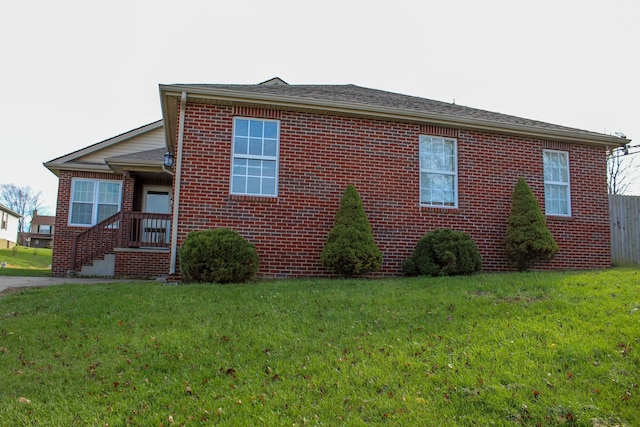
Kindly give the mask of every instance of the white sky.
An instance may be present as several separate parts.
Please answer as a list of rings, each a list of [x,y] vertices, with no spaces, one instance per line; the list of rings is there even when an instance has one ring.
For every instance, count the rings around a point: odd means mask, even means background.
[[[506,0],[371,1],[331,0],[312,2],[296,0],[210,0],[156,1],[112,0],[107,2],[34,0],[5,2],[0,9],[0,82],[4,86],[0,100],[0,182],[40,189],[49,214],[54,213],[58,180],[41,163],[161,118],[158,83],[258,83],[277,75],[291,84],[352,84],[449,102],[604,133],[622,132],[640,145],[640,3],[636,0],[540,0],[533,2]],[[631,193],[640,195],[640,176]]]

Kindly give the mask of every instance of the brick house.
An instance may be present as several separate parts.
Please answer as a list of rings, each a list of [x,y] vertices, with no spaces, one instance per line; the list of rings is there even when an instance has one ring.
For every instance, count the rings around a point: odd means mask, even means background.
[[[44,164],[60,178],[52,274],[63,275],[85,268],[92,275],[91,265],[109,258],[107,273],[119,276],[179,276],[178,248],[190,231],[220,227],[233,228],[256,245],[261,262],[259,275],[266,277],[329,275],[318,260],[346,185],[354,183],[361,196],[383,258],[382,275],[399,275],[403,264],[424,232],[445,226],[470,233],[480,249],[485,271],[507,270],[503,244],[512,192],[518,177],[525,177],[547,215],[548,226],[562,249],[546,267],[554,270],[610,267],[610,244],[606,174],[606,148],[628,143],[627,139],[431,100],[350,85],[290,85],[277,78],[255,85],[159,85],[163,119]]]
[[[21,245],[29,247],[40,248],[50,248],[53,246],[53,242],[55,230],[55,216],[43,215],[39,214],[38,210],[34,210],[30,226],[30,231],[21,233],[19,235],[19,241]]]

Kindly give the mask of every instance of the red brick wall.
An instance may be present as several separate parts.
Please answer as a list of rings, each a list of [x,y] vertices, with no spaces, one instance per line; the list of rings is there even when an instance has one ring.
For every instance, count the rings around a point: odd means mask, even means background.
[[[554,217],[548,217],[547,221],[550,229],[561,248],[561,251],[550,265],[555,268],[569,269],[578,268],[611,267],[611,258],[609,217],[609,209],[606,179],[606,158],[603,149],[596,149],[586,146],[574,145],[569,147],[570,177],[572,200],[572,218]],[[550,150],[556,147],[549,146]]]
[[[435,228],[448,227],[468,232],[478,245],[483,258],[484,270],[507,270],[503,242],[513,189],[519,175],[527,180],[544,209],[544,193],[542,152],[545,147],[569,151],[571,180],[572,218],[548,217],[549,226],[562,250],[546,268],[597,268],[610,266],[608,212],[605,169],[605,153],[603,148],[547,142],[535,139],[368,119],[249,108],[240,109],[235,113],[260,117],[277,118],[281,121],[279,192],[278,198],[241,197],[229,195],[233,115],[233,108],[189,103],[186,114],[180,201],[178,245],[190,231],[219,227],[233,228],[256,244],[261,260],[260,273],[263,277],[329,275],[320,263],[319,258],[345,187],[354,183],[361,196],[384,260],[381,275],[400,274],[403,261],[410,255],[418,239],[426,232]],[[459,205],[457,209],[434,209],[419,206],[419,175],[418,138],[421,133],[458,135]]]
[[[138,278],[155,278],[167,273],[169,269],[170,255],[169,251],[124,250],[114,252],[116,258],[115,263],[115,277]]]

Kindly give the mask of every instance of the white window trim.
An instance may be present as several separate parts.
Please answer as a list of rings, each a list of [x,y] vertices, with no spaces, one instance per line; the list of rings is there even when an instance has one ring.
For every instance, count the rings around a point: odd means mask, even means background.
[[[69,202],[68,225],[76,227],[93,227],[97,222],[98,208],[97,210],[98,202],[98,198],[97,183],[101,182],[112,183],[118,183],[118,211],[121,211],[122,201],[122,181],[100,179],[82,178],[78,178],[72,178],[71,187],[69,197]],[[80,181],[89,182],[94,182],[94,187],[92,216],[92,220],[91,224],[84,224],[72,223],[73,204],[74,202],[73,198],[76,182]],[[87,201],[82,203],[88,203]]]
[[[279,193],[279,160],[280,146],[281,124],[280,120],[255,117],[234,116],[233,120],[232,139],[230,169],[229,192],[231,195],[238,196],[263,197],[277,198]],[[277,123],[276,154],[275,156],[253,155],[235,154],[235,130],[237,120],[252,120],[266,122],[273,122]],[[239,192],[233,192],[233,174],[234,160],[237,158],[275,161],[275,190],[274,194],[262,194]]]
[[[448,171],[444,171],[427,169],[423,169],[419,153],[419,195],[419,203],[421,207],[453,209],[458,209],[458,167],[457,138],[447,137],[434,135],[420,134],[418,144],[418,154],[420,151],[420,140],[422,137],[435,138],[440,138],[446,141],[446,140],[453,141],[454,157],[454,169],[452,172]],[[421,193],[422,191],[422,172],[428,173],[446,175],[454,177],[454,205],[434,204],[426,203],[422,201]]]
[[[170,205],[169,212],[171,214],[171,206],[173,205],[172,192],[172,186],[156,185],[143,185],[143,195],[142,206],[143,212],[147,212],[147,202],[146,197],[148,192],[152,191],[163,192],[168,192]]]
[[[545,188],[545,213],[547,216],[570,217],[572,216],[571,195],[571,181],[570,160],[568,151],[559,150],[543,149],[543,177]],[[544,177],[544,153],[560,153],[566,155],[567,178],[567,182],[561,181],[547,181]],[[567,209],[568,213],[566,214],[557,213],[549,212],[546,201],[546,184],[552,185],[563,186],[567,188]]]

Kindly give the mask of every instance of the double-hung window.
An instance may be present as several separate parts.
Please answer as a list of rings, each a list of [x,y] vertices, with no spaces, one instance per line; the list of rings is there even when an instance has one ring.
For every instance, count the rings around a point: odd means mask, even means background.
[[[547,215],[570,216],[571,214],[570,192],[569,169],[569,164],[568,153],[563,151],[548,150],[544,150],[543,154],[545,197],[545,209]]]
[[[432,136],[420,135],[419,140],[420,175],[420,205],[440,207],[457,207],[457,154],[456,139]]]
[[[116,181],[93,180],[81,179],[74,179],[72,183],[71,195],[70,214],[69,224],[80,226],[91,226],[115,214],[120,210],[121,190],[121,183]]]
[[[240,195],[277,196],[278,190],[278,164],[279,142],[279,121],[273,120],[241,118],[235,118],[233,133],[233,150],[231,182],[231,194]]]

